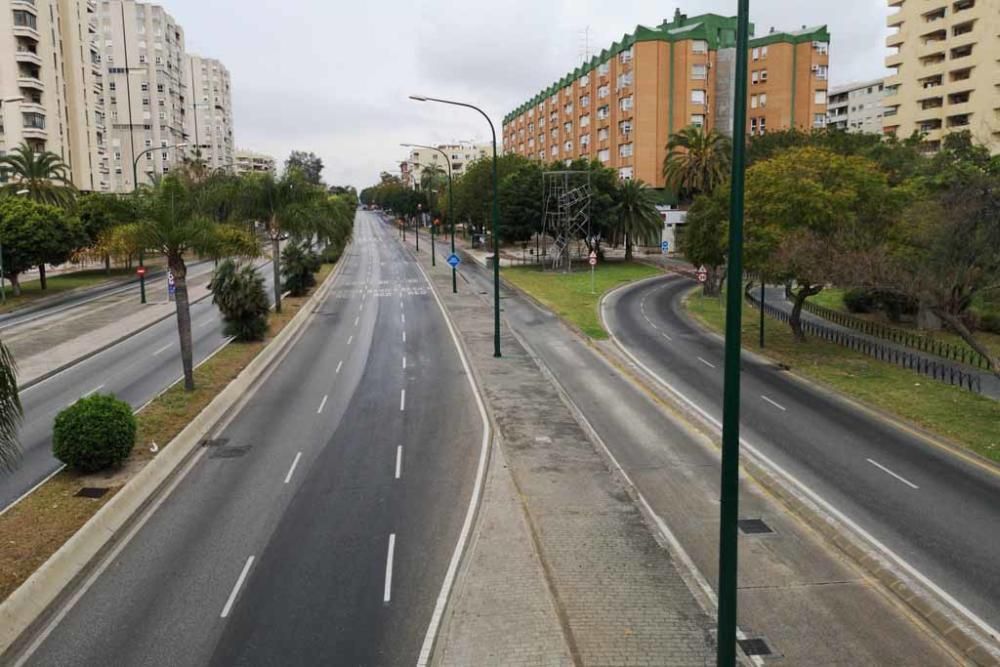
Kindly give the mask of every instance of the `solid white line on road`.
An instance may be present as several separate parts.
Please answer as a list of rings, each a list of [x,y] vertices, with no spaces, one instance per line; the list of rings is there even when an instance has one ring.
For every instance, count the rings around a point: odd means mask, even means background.
[[[765,401],[771,404],[779,409],[783,411],[787,411],[785,407],[764,395],[761,395],[761,398]]]
[[[335,373],[338,374],[339,374],[340,371],[343,363],[343,361],[340,361],[337,366],[336,369]]]
[[[895,478],[901,482],[914,489],[919,489],[919,487],[896,473],[870,458],[866,459],[869,463]]]
[[[390,602],[391,596],[391,584],[395,542],[395,535],[393,532],[389,537],[387,558],[383,601],[386,603]]]
[[[405,410],[405,394],[406,390],[402,388],[401,393],[400,408],[401,412]]]
[[[406,359],[405,354],[402,358],[402,367],[405,371],[406,367]]]
[[[354,325],[356,327],[358,326],[360,317],[359,316],[355,318]]]
[[[699,356],[697,359],[704,364],[712,368],[716,367],[711,363]]]
[[[349,344],[350,346],[353,340],[353,335],[351,335],[348,340],[347,342],[348,346]]]
[[[254,556],[251,555],[247,560],[240,574],[220,615],[221,618],[226,618],[230,612],[240,589],[242,586],[245,580],[254,560]]]
[[[292,463],[290,467],[284,480],[284,484],[288,484],[292,476],[301,457],[302,453],[298,452],[294,458]]]
[[[157,356],[164,351],[171,348],[173,345],[173,343],[170,343],[158,349],[152,354],[155,356]]]
[[[328,395],[324,395],[320,404],[318,408],[317,413],[318,414],[322,413],[324,407],[328,399]]]
[[[84,398],[89,396],[102,389],[106,385],[102,384],[88,391],[81,396],[81,398]]]
[[[395,479],[400,479],[401,475],[402,449],[401,445],[397,447],[397,451],[395,469]]]

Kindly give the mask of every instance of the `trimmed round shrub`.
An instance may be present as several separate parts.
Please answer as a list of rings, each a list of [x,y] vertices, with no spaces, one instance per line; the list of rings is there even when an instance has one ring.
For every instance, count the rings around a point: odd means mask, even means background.
[[[53,454],[67,466],[83,472],[94,472],[118,465],[127,459],[135,443],[137,428],[137,422],[130,405],[110,395],[95,394],[81,399],[60,412],[55,419],[53,437]]]

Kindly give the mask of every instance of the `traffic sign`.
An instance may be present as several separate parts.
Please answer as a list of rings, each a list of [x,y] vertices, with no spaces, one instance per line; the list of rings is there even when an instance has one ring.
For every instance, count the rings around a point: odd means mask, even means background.
[[[447,259],[447,263],[454,269],[459,265],[461,260],[456,254],[452,253]]]
[[[661,251],[663,254],[667,254],[669,250],[669,241],[665,240],[664,239],[661,243]]]
[[[707,278],[707,270],[703,264],[697,271],[697,278],[698,282],[702,283],[706,282]]]
[[[136,274],[141,277],[145,275],[146,273],[146,268],[143,266],[138,266],[136,270]]]
[[[592,251],[589,256],[589,262],[591,266],[595,266],[596,265],[598,260],[596,252]]]
[[[168,300],[170,300],[174,297],[175,293],[175,279],[172,270],[168,269],[167,276],[168,296]]]

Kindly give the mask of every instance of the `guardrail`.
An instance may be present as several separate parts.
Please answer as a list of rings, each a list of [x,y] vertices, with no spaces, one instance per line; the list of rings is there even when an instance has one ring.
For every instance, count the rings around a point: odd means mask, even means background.
[[[802,307],[813,314],[845,327],[879,338],[934,355],[986,370],[991,368],[990,360],[979,353],[967,347],[942,341],[923,335],[860,318],[807,301]]]
[[[800,322],[806,333],[848,348],[879,360],[906,368],[933,379],[966,389],[974,393],[982,394],[981,375],[964,370],[942,360],[941,362],[860,336],[805,319]],[[790,314],[783,310],[772,305],[764,303],[764,313],[771,317],[782,322],[788,322]],[[751,296],[745,294],[748,304],[754,308],[760,308],[760,303]]]

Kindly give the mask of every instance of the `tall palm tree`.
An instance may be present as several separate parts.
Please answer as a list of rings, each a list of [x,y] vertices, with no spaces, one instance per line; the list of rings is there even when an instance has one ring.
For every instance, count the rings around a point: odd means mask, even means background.
[[[35,152],[24,142],[12,151],[0,158],[0,170],[12,181],[0,186],[0,193],[11,195],[26,189],[28,198],[43,203],[67,207],[74,202],[77,191],[69,176],[69,168],[58,155],[48,151]]]
[[[636,238],[648,238],[655,235],[659,235],[663,226],[663,221],[658,211],[650,189],[640,180],[629,179],[621,181],[618,187],[618,202],[614,210],[617,230],[625,237],[625,260],[630,261],[633,256],[632,250]]]
[[[175,298],[185,389],[194,390],[190,311],[184,254],[191,251],[206,255],[234,254],[249,257],[257,254],[257,244],[254,236],[236,226],[220,224],[211,218],[208,198],[201,187],[187,182],[181,175],[171,174],[164,177],[156,187],[141,192],[139,204],[140,220],[134,227],[140,247],[158,249],[165,256],[175,282]]]
[[[14,358],[8,349],[0,341],[0,470],[14,470],[20,458],[20,451],[17,435],[17,431],[23,416],[23,411],[19,398],[16,375],[16,366]]]
[[[680,196],[689,200],[698,194],[711,192],[717,186],[725,181],[728,176],[731,159],[731,143],[728,137],[713,130],[707,130],[703,127],[689,126],[672,135],[669,139],[667,146],[668,153],[664,161],[663,174],[666,180],[666,185]]]

